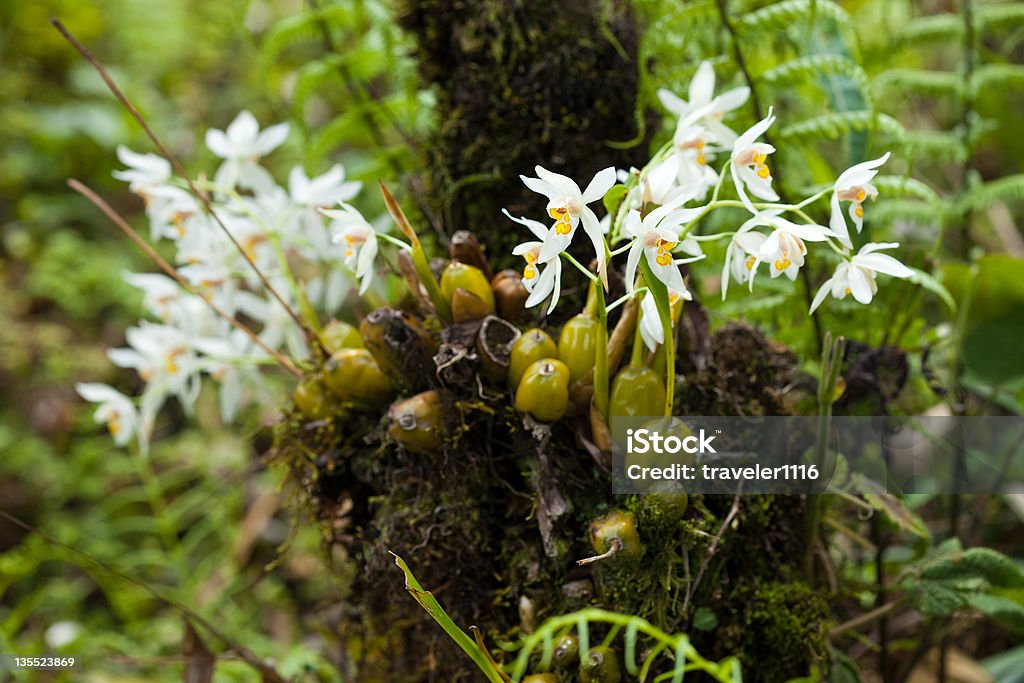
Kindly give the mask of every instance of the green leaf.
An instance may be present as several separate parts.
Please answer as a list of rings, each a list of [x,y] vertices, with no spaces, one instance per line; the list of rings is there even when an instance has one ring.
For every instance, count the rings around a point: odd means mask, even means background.
[[[718,625],[718,619],[714,612],[709,608],[705,607],[700,607],[695,610],[692,621],[692,624],[695,629],[703,631],[711,631]]]
[[[1005,588],[1024,588],[1024,570],[1013,560],[999,552],[989,548],[981,547],[970,549],[964,552],[960,560],[961,565],[972,569],[994,586]]]
[[[965,194],[960,203],[961,210],[968,211],[979,211],[1001,202],[1008,202],[1019,203],[1024,202],[1024,174],[1016,174],[979,184],[972,188]]]
[[[831,19],[839,29],[845,32],[851,43],[855,44],[859,42],[856,32],[856,23],[845,10],[834,2],[819,0],[783,0],[754,11],[744,14],[736,24],[737,32],[741,36],[754,34],[759,35],[768,35],[786,30],[797,24],[815,22],[822,18]]]
[[[794,83],[820,81],[820,76],[841,76],[854,83],[861,94],[867,97],[871,97],[871,91],[869,78],[860,65],[848,56],[828,53],[804,56],[772,68],[761,76],[761,80],[779,89]]]
[[[904,45],[918,46],[930,42],[947,42],[958,41],[962,39],[964,28],[963,20],[957,14],[945,13],[916,18],[900,31],[897,37],[897,42]]]
[[[416,601],[441,627],[449,636],[475,663],[492,683],[504,683],[501,675],[494,667],[488,657],[477,645],[472,638],[456,625],[430,592],[424,590],[403,559],[396,554],[392,553],[396,564],[403,572],[405,576],[405,588]]]
[[[1024,377],[1024,314],[1024,260],[1002,255],[983,256],[972,266],[949,264],[943,268],[943,282],[962,307],[967,306],[959,337],[964,365],[968,375],[978,381],[995,387],[1011,385]]]
[[[1024,65],[1018,64],[980,64],[972,74],[971,86],[974,93],[979,93],[991,87],[997,87],[1003,89],[1024,87]]]
[[[605,195],[602,200],[604,206],[608,214],[612,216],[616,215],[623,200],[628,192],[628,187],[625,185],[617,184],[612,187]]]
[[[952,132],[929,130],[908,131],[899,141],[904,154],[910,158],[924,157],[933,162],[945,162],[961,164],[968,159],[969,152],[960,135]]]
[[[995,683],[1024,683],[1024,645],[989,657],[981,662],[984,667],[992,677]]]
[[[944,583],[928,581],[920,584],[917,589],[911,593],[911,602],[924,614],[934,616],[950,616],[967,605],[967,599],[959,590]]]
[[[949,307],[950,311],[955,313],[957,309],[955,301],[949,291],[942,285],[940,281],[930,274],[922,270],[911,267],[910,270],[914,272],[909,281],[919,285],[925,289],[939,296],[945,304]]]
[[[989,30],[1000,28],[1013,28],[1019,24],[1024,24],[1024,4],[1017,2],[1008,2],[1003,4],[992,4],[979,7],[977,11],[977,20],[982,29]]]
[[[885,114],[877,114],[868,110],[827,114],[802,121],[783,128],[780,134],[782,139],[804,142],[819,140],[838,139],[854,132],[865,131],[879,131],[900,140],[905,134],[902,126],[897,120]]]
[[[964,92],[964,84],[962,76],[956,73],[943,71],[933,71],[909,68],[895,68],[884,72],[873,81],[878,98],[884,98],[886,94],[898,93],[904,95],[908,92],[931,96],[950,97],[958,97]]]
[[[968,603],[980,612],[1017,632],[1024,632],[1024,606],[1010,599],[988,594],[980,594],[969,597]]]
[[[887,199],[891,197],[912,197],[932,201],[939,199],[938,194],[930,187],[918,179],[906,176],[884,175],[878,175],[872,182]]]
[[[989,548],[972,548],[968,550],[937,558],[926,564],[920,575],[923,580],[945,582],[961,582],[975,580],[982,580],[992,586],[1004,588],[1024,588],[1024,571],[1013,560],[998,552]]]

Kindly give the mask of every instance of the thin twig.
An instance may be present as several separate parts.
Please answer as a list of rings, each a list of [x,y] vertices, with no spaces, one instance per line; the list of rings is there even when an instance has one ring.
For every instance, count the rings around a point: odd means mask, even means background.
[[[177,270],[157,253],[152,247],[135,232],[119,214],[94,192],[76,179],[68,179],[67,184],[74,190],[85,197],[98,208],[150,259],[189,293],[200,298],[219,316],[244,333],[257,345],[271,356],[283,367],[297,377],[302,378],[302,373],[287,357],[267,345],[251,330],[218,306],[205,294],[196,288],[179,274]]]
[[[867,625],[884,618],[896,608],[900,604],[899,600],[883,605],[831,628],[828,634],[830,639],[834,639],[850,631],[853,631]]]
[[[261,283],[286,311],[303,332],[311,343],[317,339],[316,335],[284,300],[247,252],[239,243],[214,210],[212,205],[206,195],[200,192],[180,162],[159,139],[136,108],[116,84],[106,70],[99,62],[70,32],[57,18],[51,18],[51,23],[62,35],[91,65],[99,74],[115,97],[139,124],[163,157],[169,161],[175,170],[185,181],[191,194],[200,202],[207,214],[211,216],[258,277]]]
[[[739,512],[739,505],[742,493],[742,482],[736,491],[730,511],[716,533],[708,550],[694,579],[690,584],[683,605],[683,613],[685,614],[693,597],[695,596],[697,587],[698,587],[715,554],[725,532]]]

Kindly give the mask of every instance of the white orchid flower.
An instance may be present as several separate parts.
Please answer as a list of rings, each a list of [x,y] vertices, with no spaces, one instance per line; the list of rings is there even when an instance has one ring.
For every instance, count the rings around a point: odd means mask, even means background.
[[[248,110],[243,110],[224,131],[213,129],[207,131],[205,140],[208,148],[217,156],[225,160],[215,174],[214,182],[219,186],[225,188],[233,188],[237,185],[258,192],[266,191],[275,184],[271,175],[256,162],[284,143],[288,135],[290,125],[283,123],[271,126],[261,132],[256,118]]]
[[[731,241],[726,253],[722,277],[722,299],[726,298],[731,278],[741,285],[746,283],[755,277],[759,264],[758,255],[767,236],[757,232],[753,232],[749,231],[738,231]]]
[[[157,273],[134,273],[126,272],[122,274],[122,279],[130,285],[139,289],[143,292],[143,303],[146,308],[164,322],[171,321],[175,313],[174,309],[176,305],[185,294],[183,288],[173,279],[165,275]]]
[[[706,129],[701,126],[689,125],[685,127],[681,125],[674,136],[675,157],[678,161],[677,183],[681,186],[687,188],[695,198],[702,199],[706,196],[707,191],[717,183],[719,175],[710,164],[716,157],[717,148],[711,146]]]
[[[669,203],[685,192],[685,188],[681,187],[678,182],[680,174],[680,161],[676,155],[671,155],[648,169],[640,177],[638,188],[641,198],[641,204],[664,205]]]
[[[682,277],[672,252],[679,246],[680,227],[697,216],[703,210],[699,208],[687,209],[679,207],[689,198],[684,195],[671,202],[655,209],[642,219],[639,211],[631,210],[627,215],[622,228],[633,240],[627,259],[625,278],[627,294],[634,290],[635,275],[642,256],[646,258],[649,266],[656,277],[671,289],[682,292],[686,290]]]
[[[362,215],[359,211],[349,205],[342,203],[340,209],[332,210],[321,209],[321,213],[335,221],[337,232],[333,240],[336,244],[345,244],[344,261],[346,266],[355,272],[356,277],[360,282],[359,295],[365,294],[373,280],[375,259],[378,252],[378,242],[375,229]]]
[[[75,388],[78,394],[87,401],[100,404],[94,414],[95,421],[106,425],[116,444],[121,447],[128,442],[139,427],[139,416],[134,404],[131,399],[108,385],[97,383],[78,383]]]
[[[770,269],[770,275],[773,279],[784,273],[790,280],[795,280],[800,268],[804,265],[807,251],[805,241],[816,242],[826,241],[832,234],[826,227],[818,225],[798,225],[782,217],[776,211],[762,211],[743,224],[749,229],[759,226],[772,227],[773,231],[764,239],[755,255],[757,260],[751,270],[749,285],[752,291],[757,266],[761,262],[768,262]],[[746,232],[742,226],[739,233]]]
[[[733,146],[731,157],[731,171],[738,195],[746,208],[753,213],[758,213],[745,191],[748,190],[757,197],[771,202],[778,201],[779,197],[771,187],[772,177],[771,172],[766,163],[767,156],[775,151],[775,147],[769,144],[755,141],[774,123],[775,117],[770,108],[768,115],[739,136]]]
[[[129,183],[130,191],[142,197],[148,203],[151,198],[150,194],[153,189],[165,186],[171,178],[172,173],[171,164],[164,158],[155,154],[147,154],[137,153],[120,144],[117,148],[117,158],[129,168],[112,172],[113,177]]]
[[[850,201],[849,214],[859,234],[863,229],[863,202],[867,199],[874,199],[878,194],[877,188],[869,182],[879,173],[877,169],[889,159],[891,153],[887,152],[882,157],[854,165],[842,173],[835,182],[831,202],[830,228],[848,249],[852,248],[846,221],[841,209],[841,201]]]
[[[647,292],[641,300],[640,325],[640,331],[642,339],[647,347],[653,352],[658,345],[664,343],[665,337],[664,330],[654,297]],[[676,290],[669,288],[669,305],[674,308],[681,300],[692,300],[692,295],[687,289]],[[673,311],[673,327],[675,324],[675,311]]]
[[[131,327],[125,332],[129,347],[109,349],[107,353],[109,359],[119,367],[135,369],[147,385],[146,391],[154,403],[160,404],[167,395],[176,394],[186,411],[191,411],[200,389],[196,358],[189,340],[182,330],[172,326],[155,324],[144,321],[137,327]]]
[[[195,339],[195,348],[205,355],[199,363],[202,371],[207,373],[220,384],[219,406],[222,419],[226,422],[232,422],[240,409],[246,402],[246,386],[262,386],[260,375],[251,361],[262,357],[265,353],[255,348],[251,340],[239,330],[234,329],[217,337],[203,337]]]
[[[560,296],[561,284],[561,260],[559,252],[546,261],[541,261],[540,258],[545,242],[556,232],[546,227],[540,222],[523,217],[517,218],[511,215],[507,210],[503,209],[503,213],[511,220],[528,228],[539,240],[524,242],[516,246],[511,253],[524,257],[526,264],[523,273],[523,283],[530,295],[524,305],[528,308],[537,305],[551,295],[551,299],[547,311],[549,315],[554,309]]]
[[[898,248],[899,243],[867,243],[851,258],[840,263],[833,276],[824,282],[812,301],[809,313],[813,313],[824,301],[830,293],[836,299],[843,299],[848,295],[852,295],[854,299],[863,304],[869,304],[877,291],[876,274],[881,273],[900,278],[913,276],[913,271],[892,256],[877,253],[881,250]]]
[[[726,91],[717,97],[714,96],[715,76],[711,62],[704,60],[699,66],[689,86],[689,102],[685,101],[666,89],[660,89],[657,94],[663,106],[672,113],[682,118],[694,111],[710,105],[708,109],[699,120],[718,144],[731,146],[736,137],[736,133],[720,122],[724,115],[742,106],[748,99],[750,92],[749,87],[740,87]]]
[[[300,206],[312,208],[324,208],[351,200],[358,194],[362,187],[362,183],[358,181],[346,181],[346,172],[342,164],[336,164],[324,174],[310,179],[301,166],[294,166],[289,175],[289,193],[293,202]]]
[[[304,255],[313,260],[324,259],[330,251],[329,246],[330,236],[324,225],[324,221],[319,209],[349,202],[357,196],[363,185],[358,181],[346,181],[346,172],[342,164],[336,164],[327,172],[311,179],[306,174],[301,166],[295,166],[290,173],[289,180],[288,200],[283,207],[287,212],[287,217],[284,222],[285,229],[293,239],[297,239]]]
[[[547,213],[556,221],[553,227],[553,234],[545,242],[537,260],[543,263],[567,249],[578,225],[582,222],[584,230],[593,243],[598,264],[598,273],[603,283],[607,288],[607,262],[604,238],[597,215],[586,205],[602,199],[616,181],[616,172],[613,166],[599,171],[583,191],[570,177],[549,171],[538,165],[535,169],[537,178],[520,176],[525,185],[531,190],[548,197]]]
[[[309,357],[309,351],[303,331],[297,326],[285,307],[275,297],[263,296],[247,291],[240,291],[238,295],[238,309],[246,315],[262,324],[258,337],[263,344],[272,349],[286,349],[294,358],[303,360]],[[294,310],[294,301],[282,277],[271,278],[271,285],[280,293],[286,305]]]

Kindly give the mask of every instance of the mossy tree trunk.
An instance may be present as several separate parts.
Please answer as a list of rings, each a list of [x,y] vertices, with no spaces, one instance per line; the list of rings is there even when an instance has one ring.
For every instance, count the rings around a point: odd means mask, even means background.
[[[512,246],[525,238],[524,231],[500,215],[503,207],[514,214],[543,219],[544,200],[524,188],[518,175],[532,175],[536,163],[585,183],[596,171],[611,165],[621,166],[644,152],[644,144],[627,151],[612,148],[608,143],[636,138],[638,30],[628,4],[614,0],[404,0],[398,13],[401,24],[416,36],[421,74],[434,88],[437,100],[438,127],[425,152],[430,197],[449,234],[459,229],[473,230],[489,248],[489,255],[499,266]]]
[[[642,616],[669,632],[688,631],[705,657],[741,656],[745,681],[777,681],[804,674],[824,650],[825,598],[802,580],[804,498],[745,496],[733,512],[733,497],[692,497],[684,516],[666,514],[655,497],[614,497],[608,473],[581,444],[585,421],[579,415],[540,429],[514,410],[503,391],[482,395],[427,376],[442,391],[448,442],[432,456],[410,454],[382,433],[379,414],[330,421],[287,420],[277,434],[278,456],[290,464],[322,521],[328,542],[342,547],[352,562],[339,630],[358,645],[361,661],[353,665],[362,681],[481,680],[468,659],[404,592],[388,550],[399,552],[460,626],[478,625],[489,643],[513,639],[547,618],[591,605]],[[543,218],[544,199],[526,190],[518,178],[539,163],[584,183],[600,168],[641,163],[646,143],[624,151],[606,143],[635,137],[638,30],[627,5],[610,0],[403,0],[400,21],[416,35],[422,72],[438,96],[438,128],[425,150],[430,196],[450,233],[462,228],[476,232],[496,266],[525,235],[499,211]],[[678,410],[691,415],[784,414],[792,410],[784,387],[796,384],[795,357],[749,328],[733,324],[710,336],[705,328],[681,346]],[[591,522],[618,508],[633,513],[644,549],[640,560],[576,566],[576,560],[594,554],[587,535]],[[715,625],[694,630],[696,608],[711,611]]]

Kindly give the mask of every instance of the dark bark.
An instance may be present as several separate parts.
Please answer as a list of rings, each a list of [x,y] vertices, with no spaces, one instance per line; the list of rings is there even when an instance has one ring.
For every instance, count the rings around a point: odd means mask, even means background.
[[[417,37],[417,56],[424,79],[433,86],[437,99],[438,126],[424,153],[429,196],[449,235],[459,229],[473,230],[489,248],[492,264],[503,268],[510,247],[525,238],[524,231],[500,215],[503,207],[515,214],[544,219],[544,199],[526,190],[518,175],[532,175],[536,163],[585,183],[600,168],[628,164],[647,147],[640,144],[626,151],[608,146],[608,141],[625,141],[637,136],[635,118],[638,79],[637,52],[639,32],[627,2],[588,0],[404,0],[400,10],[400,23]]]

